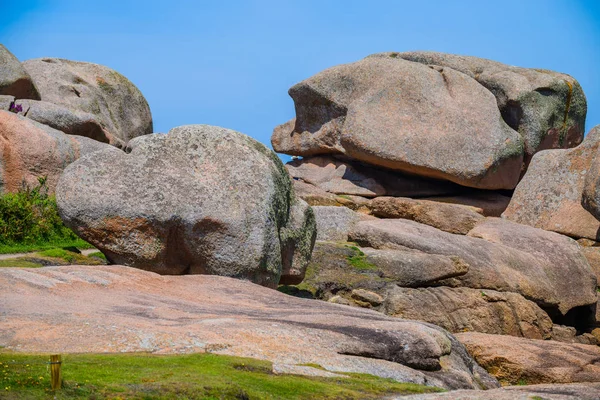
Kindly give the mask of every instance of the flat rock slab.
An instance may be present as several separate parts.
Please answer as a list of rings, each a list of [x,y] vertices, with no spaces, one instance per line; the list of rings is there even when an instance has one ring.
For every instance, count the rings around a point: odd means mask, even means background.
[[[600,398],[600,384],[593,384],[546,384],[519,386],[512,386],[486,391],[461,390],[442,393],[405,396],[397,398],[404,400],[435,400],[439,399],[466,400],[596,400]]]
[[[530,339],[499,335],[492,335],[480,333],[462,333],[456,335],[467,348],[470,354],[489,372],[505,384],[571,383],[578,382],[600,382],[600,347],[597,346]]]
[[[99,267],[68,266],[36,269],[3,268],[0,273],[0,346],[16,351],[69,353],[84,352],[124,352],[145,351],[161,353],[211,352],[264,359],[280,364],[318,364],[332,372],[348,371],[373,374],[405,381],[451,388],[479,388],[478,382],[488,382],[483,386],[492,387],[498,384],[468,356],[464,347],[449,333],[433,325],[387,317],[375,312],[293,297],[244,281],[218,276],[166,276],[122,266],[105,266]]]

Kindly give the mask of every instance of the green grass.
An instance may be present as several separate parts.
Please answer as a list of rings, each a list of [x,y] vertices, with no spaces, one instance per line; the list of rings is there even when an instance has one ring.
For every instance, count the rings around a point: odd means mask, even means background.
[[[357,246],[346,245],[346,247],[352,250],[354,254],[347,257],[348,262],[355,268],[362,271],[369,270],[376,270],[377,266],[367,261],[366,256]]]
[[[98,251],[99,252],[96,252],[88,254],[88,257],[96,257],[101,259],[105,261],[107,261],[106,257],[103,253]]]
[[[63,389],[54,393],[50,389],[50,376],[45,362],[49,359],[43,356],[12,353],[0,353],[0,397],[4,399],[46,399],[54,395],[56,399],[272,399],[374,399],[390,395],[436,392],[440,389],[390,380],[364,374],[348,374],[343,378],[324,378],[293,375],[273,375],[271,362],[206,353],[199,354],[162,356],[143,354],[83,354],[62,356]]]
[[[7,260],[0,260],[0,268],[8,267],[15,268],[39,268],[42,266],[39,264],[28,261],[19,259],[9,259]]]
[[[41,251],[58,248],[69,247],[75,247],[79,249],[90,249],[95,247],[79,238],[75,239],[66,241],[52,241],[37,243],[18,243],[4,244],[0,241],[0,254],[24,253],[37,251]]]

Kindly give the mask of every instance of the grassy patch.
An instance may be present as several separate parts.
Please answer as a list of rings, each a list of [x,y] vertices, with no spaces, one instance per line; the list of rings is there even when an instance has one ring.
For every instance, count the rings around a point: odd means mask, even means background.
[[[94,257],[99,258],[105,261],[107,261],[106,257],[103,253],[98,251],[99,252],[96,252],[88,254],[88,258],[90,258]]]
[[[38,268],[42,266],[41,264],[35,263],[30,261],[18,259],[9,259],[7,260],[0,260],[0,268],[8,267],[17,268]]]
[[[434,392],[440,389],[413,384],[397,382],[364,374],[347,374],[348,378],[327,378],[290,375],[273,375],[271,363],[259,360],[203,353],[199,354],[162,356],[143,354],[84,354],[63,356],[63,389],[54,393],[50,390],[50,378],[46,363],[47,357],[10,353],[0,353],[0,397],[7,399],[30,399],[47,398],[53,394],[58,399],[169,399],[173,398],[198,399],[373,399],[388,395]]]
[[[55,198],[47,193],[46,178],[40,178],[38,186],[31,188],[25,185],[16,193],[7,193],[0,196],[0,254],[42,250],[53,247],[73,246],[85,247],[90,245],[77,237],[74,232],[64,225],[59,215]]]
[[[346,245],[346,247],[353,251],[353,255],[347,257],[348,262],[355,268],[362,271],[369,270],[376,270],[377,266],[367,261],[366,256],[357,246]]]

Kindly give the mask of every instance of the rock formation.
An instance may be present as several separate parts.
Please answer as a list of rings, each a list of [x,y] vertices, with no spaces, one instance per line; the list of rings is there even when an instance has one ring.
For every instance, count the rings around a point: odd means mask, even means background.
[[[100,249],[110,261],[164,274],[213,274],[242,278],[274,288],[279,282],[296,283],[301,281],[312,250],[316,234],[314,216],[309,206],[294,195],[289,177],[283,165],[273,152],[253,139],[234,131],[205,125],[191,125],[172,129],[167,135],[156,134],[139,138],[129,154],[113,148],[91,154],[70,165],[63,174],[57,189],[57,202],[62,220],[79,235]]]

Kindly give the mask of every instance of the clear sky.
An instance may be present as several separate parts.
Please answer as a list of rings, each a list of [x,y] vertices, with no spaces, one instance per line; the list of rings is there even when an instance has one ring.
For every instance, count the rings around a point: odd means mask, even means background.
[[[166,132],[174,126],[197,123],[213,124],[241,131],[269,145],[272,128],[294,116],[293,102],[286,93],[290,86],[328,67],[355,61],[375,52],[390,51],[430,50],[483,57],[518,66],[552,69],[570,74],[582,84],[588,100],[587,130],[600,123],[600,0],[443,0],[404,1],[350,0],[181,1],[77,0],[14,1],[0,0],[0,41],[21,60],[40,57],[58,57],[106,65],[124,74],[140,88],[150,104],[156,132]]]

